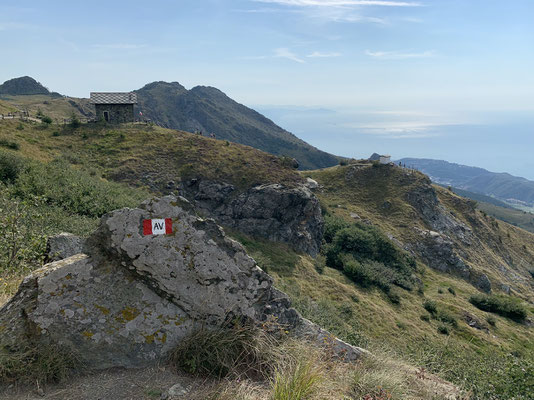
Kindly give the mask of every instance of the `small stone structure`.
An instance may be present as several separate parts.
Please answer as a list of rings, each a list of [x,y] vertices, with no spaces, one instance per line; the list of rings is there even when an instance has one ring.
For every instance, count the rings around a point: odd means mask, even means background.
[[[95,106],[95,110],[96,120],[103,120],[110,123],[123,123],[134,122],[134,105],[137,104],[137,94],[132,92],[90,92],[90,100]]]
[[[0,345],[14,350],[28,340],[32,346],[50,343],[59,345],[75,352],[87,367],[97,369],[112,367],[139,367],[161,361],[187,335],[199,326],[216,327],[238,318],[258,323],[275,321],[299,336],[329,347],[334,353],[347,360],[354,360],[367,351],[343,342],[304,318],[292,307],[288,297],[274,287],[272,278],[258,267],[240,244],[226,237],[223,230],[212,220],[198,217],[191,204],[183,198],[169,196],[145,202],[138,208],[117,210],[104,216],[99,227],[85,243],[82,253],[46,265],[24,279],[16,295],[0,309]],[[158,235],[146,234],[143,228],[147,220],[158,221],[164,217],[172,226],[172,232]]]

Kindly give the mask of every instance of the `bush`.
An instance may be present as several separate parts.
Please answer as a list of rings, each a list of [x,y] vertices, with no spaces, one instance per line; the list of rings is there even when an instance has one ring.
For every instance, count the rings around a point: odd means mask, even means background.
[[[454,288],[450,287],[448,289],[449,293],[450,293],[454,296],[456,296],[456,293]]]
[[[446,335],[449,335],[449,330],[448,326],[444,324],[439,324],[437,328],[438,333]]]
[[[423,305],[424,309],[428,311],[430,314],[435,315],[437,312],[437,306],[435,301],[428,299],[426,299],[423,303]]]
[[[23,171],[25,167],[24,159],[8,152],[0,151],[0,183],[13,183]]]
[[[400,304],[401,302],[401,298],[399,294],[396,290],[392,289],[390,289],[387,293],[388,299],[394,304]]]
[[[495,317],[490,315],[488,316],[487,316],[486,320],[488,323],[490,325],[495,327],[496,326],[496,322],[497,322]]]
[[[344,166],[348,165],[348,161],[345,159],[341,159],[340,161],[339,159],[339,164],[340,166]]]
[[[129,206],[136,206],[145,196],[140,193],[124,187],[116,183],[104,181],[90,175],[89,173],[71,168],[67,163],[61,160],[57,160],[47,164],[32,163],[22,172],[18,174],[14,188],[14,194],[21,199],[29,199],[37,196],[43,198],[48,204],[60,207],[72,213],[92,217],[99,217],[112,210]]]
[[[20,147],[19,143],[12,141],[9,140],[4,138],[0,138],[0,146],[3,147],[14,150],[19,150],[20,148]]]
[[[25,129],[23,124],[22,123],[21,121],[17,126],[16,129],[20,131],[20,130],[24,130]]]
[[[457,327],[458,324],[456,318],[451,314],[443,310],[440,310],[437,314],[437,319],[442,322],[445,323],[449,324],[454,327]]]
[[[74,129],[75,129],[81,126],[81,123],[79,119],[75,113],[72,113],[70,119],[70,121],[69,126]]]
[[[41,222],[42,215],[35,207],[31,207],[27,202],[12,200],[5,195],[5,188],[0,196],[0,272],[4,273],[20,270],[29,265],[41,266],[46,248],[46,237],[44,233],[44,228]]]
[[[416,265],[414,259],[395,247],[395,245],[376,228],[358,223],[349,223],[340,218],[326,214],[325,219],[325,228],[324,239],[326,243],[322,250],[326,257],[326,265],[343,271],[350,279],[364,286],[377,286],[387,293],[393,284],[408,290],[413,289],[415,282],[413,276]],[[390,298],[396,300],[396,295]]]
[[[420,319],[426,322],[429,322],[430,320],[430,315],[428,314],[422,314],[421,316],[420,314]]]
[[[42,117],[41,120],[44,124],[49,125],[53,122],[52,118],[48,116],[46,116],[46,115]]]
[[[470,297],[469,301],[478,308],[484,311],[492,312],[511,319],[518,322],[523,322],[527,316],[527,309],[521,303],[519,299],[509,297],[492,295],[477,294]]]

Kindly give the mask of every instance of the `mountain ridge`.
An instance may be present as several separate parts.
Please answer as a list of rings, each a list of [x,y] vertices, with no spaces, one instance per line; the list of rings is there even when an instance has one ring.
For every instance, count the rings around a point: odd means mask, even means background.
[[[492,172],[480,167],[473,167],[455,163],[451,163],[443,160],[410,158],[403,158],[395,162],[401,162],[426,174],[435,182],[443,185],[447,185],[473,192],[496,198],[518,208],[525,207],[529,208],[534,206],[534,182],[522,177],[518,177],[505,172],[501,173]]]

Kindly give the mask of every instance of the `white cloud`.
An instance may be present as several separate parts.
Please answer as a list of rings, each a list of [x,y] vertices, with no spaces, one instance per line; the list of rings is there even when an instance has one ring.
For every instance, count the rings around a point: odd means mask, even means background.
[[[305,61],[297,56],[296,54],[292,52],[287,48],[278,48],[274,50],[274,58],[283,58],[296,62],[300,63],[304,63]]]
[[[323,53],[316,51],[313,52],[305,57],[312,58],[326,58],[337,57],[341,56],[341,53],[336,52],[328,53]]]
[[[409,52],[387,51],[374,51],[366,50],[365,54],[371,57],[378,59],[383,59],[392,60],[399,59],[422,58],[430,58],[436,55],[435,51],[426,51],[418,53]]]
[[[365,0],[255,0],[253,1],[265,3],[273,3],[290,6],[315,7],[325,7],[356,6],[377,6],[400,7],[418,7],[423,5],[419,2],[395,1]]]

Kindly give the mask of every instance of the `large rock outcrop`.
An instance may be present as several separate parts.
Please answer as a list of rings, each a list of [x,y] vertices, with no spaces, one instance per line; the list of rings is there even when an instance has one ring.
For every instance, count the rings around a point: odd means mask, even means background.
[[[319,252],[323,233],[323,221],[319,201],[306,185],[299,185],[291,188],[278,184],[258,185],[244,192],[240,192],[232,185],[224,183],[196,179],[183,182],[180,189],[182,194],[191,201],[205,214],[215,219],[222,225],[234,228],[247,234],[287,243],[296,249],[314,256]]]
[[[468,263],[464,262],[455,249],[454,243],[449,236],[433,231],[423,230],[415,228],[419,235],[419,239],[415,244],[409,247],[409,249],[413,248],[427,264],[431,268],[458,276],[468,281],[474,286],[484,292],[491,292],[491,283],[489,279],[485,274],[475,270]]]
[[[29,339],[35,343],[50,343],[69,348],[76,352],[87,366],[94,368],[143,366],[160,360],[186,335],[201,324],[210,327],[220,326],[237,317],[254,322],[270,320],[277,321],[287,329],[320,342],[325,342],[328,333],[300,316],[292,307],[287,296],[273,287],[272,279],[258,267],[253,259],[248,256],[241,245],[226,237],[222,229],[212,220],[205,220],[196,215],[190,203],[185,199],[169,196],[145,202],[139,208],[118,210],[104,216],[97,231],[86,241],[84,252],[49,264],[25,278],[16,294],[0,311],[0,343],[14,349],[19,342]],[[144,235],[143,221],[152,218],[171,218],[172,230],[163,235]],[[356,359],[363,351],[336,339],[332,346],[339,354],[349,359]]]

